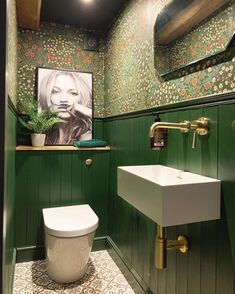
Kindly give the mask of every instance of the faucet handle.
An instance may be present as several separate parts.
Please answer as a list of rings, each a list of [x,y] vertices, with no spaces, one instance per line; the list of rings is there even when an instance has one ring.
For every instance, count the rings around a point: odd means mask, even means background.
[[[193,131],[193,137],[192,148],[195,149],[196,143],[196,134],[203,136],[208,134],[209,124],[209,119],[204,117],[203,117],[198,118],[198,119],[191,122],[191,128]]]
[[[198,118],[198,119],[191,122],[191,129],[195,131],[198,135],[204,135],[208,134],[209,124],[209,119],[204,117],[202,117]]]
[[[194,129],[193,136],[192,145],[192,149],[195,149],[196,145],[196,132]]]

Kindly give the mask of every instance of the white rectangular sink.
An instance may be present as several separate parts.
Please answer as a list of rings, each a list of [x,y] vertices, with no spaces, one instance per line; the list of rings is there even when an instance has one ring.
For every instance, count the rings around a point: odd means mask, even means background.
[[[213,220],[220,218],[220,180],[184,171],[160,165],[142,165],[138,166],[126,166],[118,167],[117,190],[117,194],[134,207],[158,224],[164,227],[169,226]]]

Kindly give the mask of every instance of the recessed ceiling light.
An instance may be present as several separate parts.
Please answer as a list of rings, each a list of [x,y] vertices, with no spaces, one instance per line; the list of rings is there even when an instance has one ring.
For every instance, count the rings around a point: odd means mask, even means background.
[[[83,3],[88,4],[92,3],[94,0],[81,0]]]

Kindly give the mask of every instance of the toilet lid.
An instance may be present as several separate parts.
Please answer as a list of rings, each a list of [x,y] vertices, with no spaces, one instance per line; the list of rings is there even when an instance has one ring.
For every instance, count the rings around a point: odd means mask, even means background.
[[[55,236],[62,237],[75,237],[85,235],[92,232],[96,230],[98,226],[98,217],[94,212],[89,205],[85,204],[86,205],[80,205],[60,207],[51,208],[47,208],[43,209],[43,215],[45,230],[48,234]]]

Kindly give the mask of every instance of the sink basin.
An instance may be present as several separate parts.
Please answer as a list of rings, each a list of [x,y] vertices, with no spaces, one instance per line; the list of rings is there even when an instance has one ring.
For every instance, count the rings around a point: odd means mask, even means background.
[[[152,220],[163,227],[219,219],[220,217],[220,180],[199,175],[160,165],[142,165],[138,166],[122,166],[118,167],[117,191],[118,195]]]

